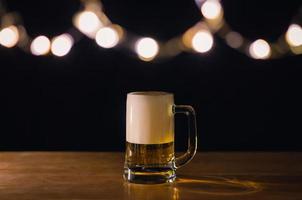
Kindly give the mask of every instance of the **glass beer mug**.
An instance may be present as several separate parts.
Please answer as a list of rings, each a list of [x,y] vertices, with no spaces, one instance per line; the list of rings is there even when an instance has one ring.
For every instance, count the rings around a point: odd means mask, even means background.
[[[124,169],[124,179],[133,183],[158,183],[173,182],[176,176],[175,171],[178,168],[189,162],[195,154],[197,149],[197,132],[195,114],[194,110],[191,106],[185,105],[175,105],[174,102],[173,94],[164,92],[134,92],[127,95],[126,132],[126,151]],[[187,115],[189,124],[188,129],[189,138],[188,141],[188,149],[186,153],[179,157],[175,157],[174,152],[174,114],[181,113]]]

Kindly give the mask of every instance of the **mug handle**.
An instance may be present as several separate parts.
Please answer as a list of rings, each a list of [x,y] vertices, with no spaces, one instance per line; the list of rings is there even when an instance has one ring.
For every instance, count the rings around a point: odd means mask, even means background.
[[[186,152],[182,155],[178,157],[176,157],[175,162],[175,166],[174,166],[176,169],[183,166],[193,159],[194,155],[196,154],[197,148],[197,134],[196,117],[195,112],[192,106],[186,105],[173,105],[173,114],[184,114],[187,116],[188,120],[188,148]]]

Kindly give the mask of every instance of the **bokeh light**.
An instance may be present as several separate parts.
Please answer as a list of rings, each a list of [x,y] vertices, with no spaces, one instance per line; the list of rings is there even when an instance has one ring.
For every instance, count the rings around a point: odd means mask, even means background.
[[[196,32],[193,37],[191,43],[192,47],[196,52],[203,53],[208,52],[213,46],[214,41],[213,37],[210,32],[209,32],[205,30],[201,30],[197,32]]]
[[[145,61],[149,61],[151,60],[158,54],[159,50],[159,46],[157,42],[154,39],[146,37],[146,38],[139,39],[136,43],[135,48],[136,51],[139,57],[140,58]]]
[[[249,50],[251,56],[256,59],[265,59],[269,57],[271,53],[271,49],[269,44],[264,40],[262,39],[258,39],[250,45]]]
[[[62,35],[55,37],[52,41],[51,48],[51,52],[55,55],[61,57],[67,55],[71,49],[73,45],[74,40],[73,39],[71,35],[67,34],[62,34]]]
[[[75,19],[74,20],[74,24],[81,32],[90,37],[94,37],[96,33],[102,26],[102,24],[99,18],[94,12],[90,11],[83,11],[76,15]]]
[[[31,44],[30,48],[31,52],[33,55],[37,55],[38,56],[47,54],[50,50],[50,48],[51,44],[49,39],[45,36],[41,35],[43,36],[39,36],[34,39]]]
[[[222,13],[222,7],[219,1],[217,0],[208,0],[204,2],[201,7],[201,11],[204,17],[211,20],[216,19],[220,17]]]
[[[297,47],[297,46],[301,46],[302,44],[302,27],[296,24],[291,24],[293,25],[290,25],[286,33],[286,37],[285,35],[286,40],[290,46]]]
[[[243,42],[243,38],[239,33],[231,31],[232,32],[227,33],[225,38],[228,45],[233,48],[238,48],[242,46]]]
[[[0,33],[0,44],[5,47],[10,48],[14,47],[18,42],[19,40],[19,32],[17,27],[12,25],[12,26],[7,27],[1,30]]]
[[[108,27],[103,27],[97,32],[95,40],[98,45],[104,48],[111,48],[117,45],[119,41],[119,37],[118,33],[114,28]]]

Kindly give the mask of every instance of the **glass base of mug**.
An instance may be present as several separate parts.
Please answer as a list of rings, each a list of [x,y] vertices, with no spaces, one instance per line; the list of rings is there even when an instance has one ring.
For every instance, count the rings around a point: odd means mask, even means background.
[[[169,168],[147,168],[138,167],[134,168],[125,168],[124,173],[124,179],[129,182],[131,183],[146,184],[154,184],[165,183],[169,183],[174,181],[176,177],[175,171],[173,169]]]

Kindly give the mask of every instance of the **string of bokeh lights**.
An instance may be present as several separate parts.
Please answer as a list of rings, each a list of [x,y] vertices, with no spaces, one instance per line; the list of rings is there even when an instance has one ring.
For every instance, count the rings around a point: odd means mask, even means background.
[[[196,0],[196,3],[202,15],[204,20],[199,22],[190,28],[181,35],[164,42],[159,42],[153,38],[140,36],[129,31],[119,25],[112,23],[103,11],[101,2],[94,0],[84,0],[82,9],[74,15],[73,20],[74,27],[80,32],[91,39],[95,40],[96,44],[105,49],[113,48],[118,46],[125,47],[133,52],[143,61],[150,61],[156,58],[163,59],[175,56],[183,51],[192,52],[196,52],[202,54],[209,52],[213,47],[214,43],[214,35],[223,38],[227,45],[255,59],[269,59],[278,58],[288,54],[302,54],[302,27],[296,22],[289,25],[288,29],[277,41],[272,43],[260,38],[254,41],[249,40],[231,28],[224,18],[224,12],[222,4],[219,0]],[[0,15],[1,19],[0,32],[0,45],[7,48],[11,48],[17,46],[25,51],[37,56],[53,55],[60,57],[66,56],[70,52],[76,41],[74,33],[70,31],[50,38],[45,35],[39,35],[33,38],[28,35],[25,28],[19,20],[21,17],[15,13],[8,13],[0,3]]]
[[[207,25],[211,31],[211,32],[220,37],[225,41],[227,45],[255,59],[268,59],[279,58],[285,55],[290,53],[295,54],[302,54],[302,27],[299,25],[298,16],[294,17],[292,24],[290,24],[287,30],[284,34],[280,36],[278,40],[274,42],[269,42],[264,39],[260,38],[252,41],[232,29],[230,25],[228,24],[224,18],[224,11],[221,2],[218,0],[195,0],[197,6],[199,7],[204,18],[204,21]]]

